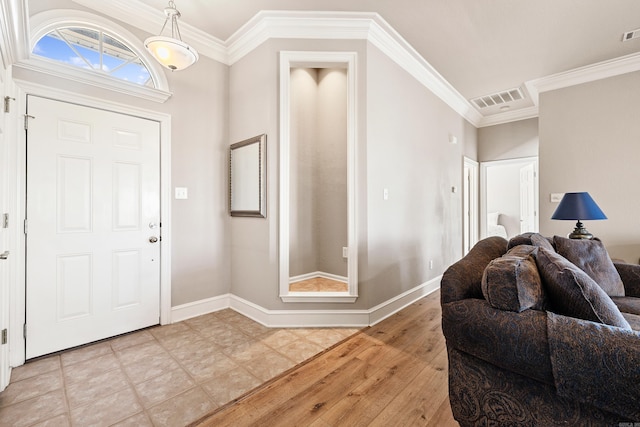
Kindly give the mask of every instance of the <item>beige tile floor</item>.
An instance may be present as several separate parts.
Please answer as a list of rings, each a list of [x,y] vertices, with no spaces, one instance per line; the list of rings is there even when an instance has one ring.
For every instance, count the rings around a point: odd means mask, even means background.
[[[13,370],[10,384],[0,395],[0,426],[184,426],[332,345],[355,333],[357,329],[339,328],[296,329],[269,329],[231,310],[227,309],[174,324],[144,330],[37,360]]]
[[[289,284],[289,291],[302,292],[348,292],[348,283],[321,277],[315,277],[313,278]]]

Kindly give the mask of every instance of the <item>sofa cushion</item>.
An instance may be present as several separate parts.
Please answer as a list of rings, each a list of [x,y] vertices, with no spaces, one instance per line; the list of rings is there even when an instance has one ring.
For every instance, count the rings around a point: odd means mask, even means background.
[[[625,296],[623,297],[610,297],[622,313],[628,313],[638,315],[640,315],[640,298],[634,297]]]
[[[640,315],[627,313],[623,312],[622,314],[625,319],[629,324],[632,330],[640,332]]]
[[[538,269],[532,255],[538,248],[527,245],[520,245],[509,250],[504,256],[492,260],[485,269],[482,278],[481,287],[484,297],[492,307],[502,310],[520,312],[530,308],[541,310],[546,309],[546,297],[544,293]]]
[[[623,328],[630,329],[629,323],[625,320],[620,311],[603,289],[596,283],[583,271],[571,262],[557,253],[548,250],[544,248],[538,248],[535,259],[549,301],[550,309],[559,314]]]
[[[586,273],[610,296],[625,296],[624,286],[619,274],[609,256],[602,242],[598,239],[570,239],[558,236],[554,236],[554,245],[557,252],[577,266]]]
[[[515,236],[510,239],[509,240],[507,246],[507,250],[520,245],[532,245],[531,240],[531,235],[535,233],[529,232],[525,233],[523,233]]]
[[[551,242],[549,238],[545,237],[538,233],[533,233],[530,238],[532,246],[533,245],[539,247],[543,247],[551,251],[555,251],[555,249]]]
[[[634,297],[640,298],[640,265],[635,264],[617,263],[613,263],[620,276],[623,282],[625,290],[625,296]]]
[[[521,245],[540,246],[545,247],[550,250],[555,250],[553,246],[553,238],[548,238],[538,233],[532,232],[527,232],[513,237],[509,240],[507,246],[507,250]]]

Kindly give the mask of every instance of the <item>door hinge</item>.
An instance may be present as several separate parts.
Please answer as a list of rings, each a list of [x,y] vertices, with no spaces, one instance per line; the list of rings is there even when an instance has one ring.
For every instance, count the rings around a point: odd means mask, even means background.
[[[27,130],[28,130],[28,122],[29,118],[35,119],[35,117],[28,114],[25,114],[24,117],[24,129]]]
[[[23,225],[24,230],[24,234],[26,235],[28,230],[28,224],[27,219],[25,219]]]
[[[9,226],[9,215],[8,213],[4,213],[3,215],[2,224],[2,228],[8,228]]]
[[[23,324],[23,336],[25,340],[27,337],[27,328],[26,324],[27,323]]]
[[[8,340],[8,333],[6,328],[1,331],[1,333],[0,344],[2,345],[7,344]]]
[[[9,113],[10,111],[10,101],[13,100],[15,101],[15,98],[7,96],[5,96],[4,99],[4,111],[5,113]]]

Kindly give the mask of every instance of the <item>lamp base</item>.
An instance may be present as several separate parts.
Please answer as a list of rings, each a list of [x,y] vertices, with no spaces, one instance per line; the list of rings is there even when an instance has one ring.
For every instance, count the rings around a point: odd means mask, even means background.
[[[572,233],[568,234],[568,238],[573,239],[593,239],[594,236],[586,229],[580,221],[578,221],[575,228]]]

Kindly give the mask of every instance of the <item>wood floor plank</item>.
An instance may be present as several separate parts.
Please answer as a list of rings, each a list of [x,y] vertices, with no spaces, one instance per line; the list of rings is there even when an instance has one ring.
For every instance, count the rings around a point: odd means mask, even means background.
[[[277,425],[282,419],[291,425],[309,425],[321,415],[327,408],[332,406],[340,400],[343,394],[358,384],[367,376],[367,371],[372,368],[361,360],[354,358],[322,379],[277,407],[268,413],[263,415],[260,421],[262,425]],[[332,385],[327,388],[327,384]]]
[[[202,426],[312,426],[316,427],[337,426],[386,426],[391,425],[458,426],[452,416],[448,398],[447,365],[445,341],[441,330],[439,292],[435,292],[304,364],[213,413],[197,425]]]
[[[412,426],[424,424],[428,420],[434,417],[444,400],[448,398],[447,388],[437,387],[447,380],[447,371],[440,366],[425,366],[419,374],[398,394],[394,398],[375,419],[370,425],[384,427],[391,425],[398,426]],[[437,359],[443,358],[446,365],[446,350],[442,348]]]
[[[313,361],[311,366],[304,365],[285,377],[269,384],[264,388],[264,392],[254,397],[250,403],[256,415],[264,416],[295,397],[334,372],[340,372],[344,364],[357,359],[357,354],[376,344],[365,334],[359,334],[335,348],[329,354],[325,354]]]

